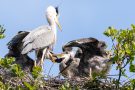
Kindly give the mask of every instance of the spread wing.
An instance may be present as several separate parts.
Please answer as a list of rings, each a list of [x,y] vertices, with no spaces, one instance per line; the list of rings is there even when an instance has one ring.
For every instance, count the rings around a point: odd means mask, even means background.
[[[97,39],[93,38],[89,37],[91,38],[85,38],[74,40],[69,42],[65,45],[63,46],[63,50],[64,52],[66,48],[73,47],[78,47],[82,49],[88,49],[92,47],[97,47],[97,45],[99,42]]]
[[[47,26],[42,26],[40,27],[39,27],[36,29],[32,31],[24,38],[22,42],[23,42],[23,49],[21,53],[24,54],[25,54],[31,51],[31,50],[40,49],[48,46],[53,44],[55,40],[54,32]]]
[[[30,33],[26,31],[19,31],[7,44],[9,51],[5,56],[6,57],[12,57],[10,56],[15,57],[21,57],[20,54],[21,54],[22,46],[22,40]]]
[[[7,43],[8,49],[13,50],[16,48],[20,48],[21,50],[21,47],[20,47],[22,43],[22,40],[30,33],[26,31],[20,31],[16,34],[18,35],[16,35]]]

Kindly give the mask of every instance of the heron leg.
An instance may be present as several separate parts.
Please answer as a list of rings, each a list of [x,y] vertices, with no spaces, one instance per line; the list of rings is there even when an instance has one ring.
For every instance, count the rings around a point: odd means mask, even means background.
[[[35,50],[35,54],[36,56],[34,62],[34,66],[40,65],[38,63],[38,61],[41,59],[38,60],[39,55],[38,57],[39,51],[40,50]]]
[[[36,67],[37,66],[36,61],[35,59],[34,61],[34,67]]]
[[[92,78],[92,69],[90,67],[89,72],[89,76],[91,80]]]
[[[46,47],[43,51],[43,52],[40,64],[42,65],[40,66],[42,66],[44,62],[44,59],[47,49]]]
[[[36,58],[35,56],[36,60],[34,60],[34,65],[36,68],[37,64],[37,56]],[[35,54],[38,55],[38,50],[37,51],[36,49]]]

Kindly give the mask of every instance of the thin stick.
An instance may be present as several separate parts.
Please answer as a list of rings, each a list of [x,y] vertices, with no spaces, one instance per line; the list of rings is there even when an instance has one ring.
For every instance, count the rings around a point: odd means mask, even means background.
[[[54,64],[54,61],[50,68],[48,73],[48,77]]]

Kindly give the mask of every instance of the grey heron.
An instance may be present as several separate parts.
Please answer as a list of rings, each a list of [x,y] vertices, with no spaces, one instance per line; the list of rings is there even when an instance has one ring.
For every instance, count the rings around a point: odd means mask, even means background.
[[[59,29],[62,30],[62,29],[58,20],[58,8],[54,8],[53,6],[49,6],[46,11],[46,17],[49,24],[50,25],[44,25],[37,28],[29,32],[29,34],[22,40],[23,44],[23,48],[21,54],[26,54],[32,51],[33,50],[35,50],[37,52],[40,50],[42,50],[43,54],[42,52],[42,56],[40,64],[42,65],[43,63],[44,58],[47,51],[47,50],[51,48],[52,49],[54,44],[56,43],[57,33],[56,27],[58,24]],[[49,53],[50,57],[52,57],[51,52],[50,55]]]
[[[34,65],[34,60],[31,58],[26,54],[22,55],[21,53],[22,47],[23,42],[21,41],[30,33],[27,31],[19,31],[7,44],[9,50],[7,54],[6,53],[5,57],[14,57],[15,58],[15,62],[13,62],[19,64],[22,68],[23,70],[27,71],[29,71],[27,70],[32,71],[32,69]],[[60,63],[63,59],[61,56],[57,55],[55,55],[55,54],[51,52],[46,54],[46,58],[51,60],[50,56],[48,54],[52,53],[54,59],[56,63]],[[42,57],[42,51],[41,49],[37,55],[38,58]]]

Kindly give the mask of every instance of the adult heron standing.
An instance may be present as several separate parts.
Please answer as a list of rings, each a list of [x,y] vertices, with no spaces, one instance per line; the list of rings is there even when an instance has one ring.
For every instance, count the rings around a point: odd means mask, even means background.
[[[59,29],[62,30],[60,24],[58,20],[58,7],[54,8],[53,6],[49,6],[46,11],[46,17],[49,24],[50,25],[44,25],[37,28],[31,31],[30,32],[22,41],[23,43],[23,48],[21,54],[26,54],[33,50],[35,50],[37,52],[40,50],[42,50],[42,57],[40,63],[42,66],[44,59],[45,55],[48,51],[49,48],[49,51],[51,47],[51,50],[56,42],[57,35],[57,31],[56,27],[58,24]],[[50,57],[52,57],[51,53],[49,53]]]

